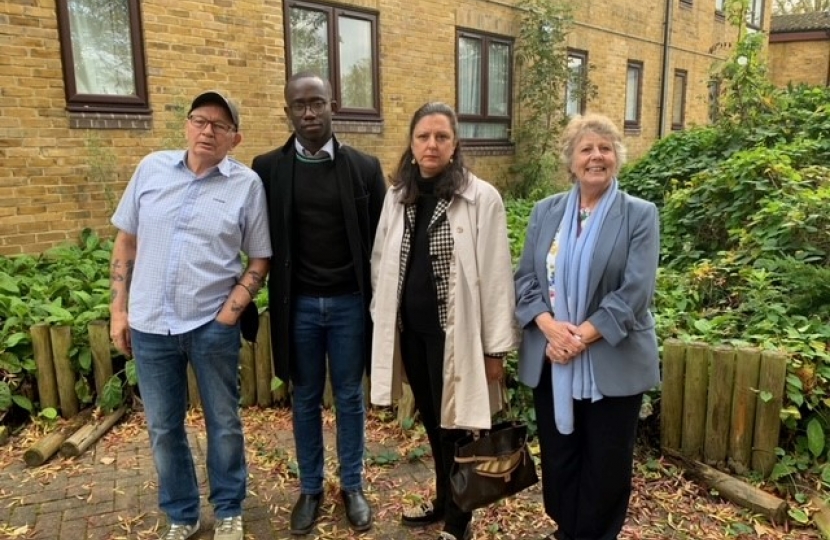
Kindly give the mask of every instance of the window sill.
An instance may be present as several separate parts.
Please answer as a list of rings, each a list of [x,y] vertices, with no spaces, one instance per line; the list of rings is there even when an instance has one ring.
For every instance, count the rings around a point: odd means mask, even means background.
[[[638,126],[625,126],[624,129],[624,135],[629,136],[640,136],[641,134],[641,128],[638,124]]]
[[[148,114],[122,113],[84,112],[69,112],[69,125],[70,129],[101,129],[148,130],[152,129],[152,115]]]
[[[492,143],[468,141],[462,141],[462,146],[464,154],[472,156],[494,156],[513,155],[515,152],[515,145],[512,143],[500,143],[492,142]]]
[[[381,120],[372,121],[364,120],[357,120],[335,119],[332,121],[333,131],[337,133],[378,134],[383,134],[383,121]]]

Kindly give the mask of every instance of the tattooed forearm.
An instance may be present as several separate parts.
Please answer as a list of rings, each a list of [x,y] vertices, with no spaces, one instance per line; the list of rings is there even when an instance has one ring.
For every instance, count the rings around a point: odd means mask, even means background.
[[[134,260],[130,259],[126,261],[126,269],[127,267],[126,276],[126,286],[129,290],[132,281],[134,266]]]
[[[116,299],[118,295],[118,290],[114,288],[112,288],[111,291],[111,302],[114,302]]]
[[[244,306],[236,301],[235,300],[231,300],[231,304],[230,308],[233,313],[238,314],[240,313],[244,310]]]

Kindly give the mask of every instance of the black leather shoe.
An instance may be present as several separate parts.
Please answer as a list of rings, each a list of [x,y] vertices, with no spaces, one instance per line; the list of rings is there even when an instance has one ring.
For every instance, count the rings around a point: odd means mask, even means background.
[[[361,489],[351,491],[341,491],[341,496],[345,505],[346,515],[351,526],[354,530],[360,532],[365,531],[371,528],[373,519],[372,510]]]
[[[311,495],[301,494],[294,506],[291,514],[290,523],[290,533],[294,535],[304,535],[310,532],[314,526],[318,516],[322,500],[322,493]]]

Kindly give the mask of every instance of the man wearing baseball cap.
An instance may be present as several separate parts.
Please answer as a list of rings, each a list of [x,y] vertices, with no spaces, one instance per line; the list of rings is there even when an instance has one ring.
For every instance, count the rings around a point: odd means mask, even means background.
[[[268,272],[271,249],[264,189],[256,173],[227,155],[241,140],[238,108],[218,91],[208,91],[194,98],[185,125],[187,148],[183,151],[159,151],[145,157],[135,171],[111,220],[118,229],[111,260],[111,337],[116,348],[134,358],[159,482],[159,507],[167,515],[168,527],[162,540],[186,540],[200,531],[200,494],[184,422],[187,405],[187,366],[189,362],[197,378],[207,433],[207,471],[215,519],[214,540],[243,540],[242,503],[245,496],[247,475],[242,427],[238,409],[239,393],[237,382],[240,341],[240,316],[254,299]],[[243,269],[240,252],[247,253],[248,265]]]

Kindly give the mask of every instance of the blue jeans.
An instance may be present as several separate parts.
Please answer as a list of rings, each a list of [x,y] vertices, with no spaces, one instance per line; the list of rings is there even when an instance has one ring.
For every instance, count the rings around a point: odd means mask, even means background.
[[[293,425],[302,494],[317,494],[323,491],[324,450],[321,409],[326,377],[326,356],[335,401],[337,428],[337,451],[340,468],[340,484],[342,490],[351,491],[362,488],[365,413],[362,381],[365,367],[364,304],[360,293],[334,297],[298,297],[294,303],[292,333],[294,358],[291,364],[291,375],[293,386]]]
[[[247,474],[242,427],[238,407],[239,398],[238,375],[240,332],[238,325],[226,326],[214,320],[192,331],[178,335],[161,335],[145,333],[132,329],[131,336],[141,395],[144,405],[155,465],[159,479],[159,506],[171,522],[177,524],[193,524],[199,519],[199,491],[193,460],[184,425],[187,402],[187,362],[192,364],[197,380],[207,427],[207,469],[210,486],[209,498],[217,519],[241,515],[241,502],[245,498]]]

